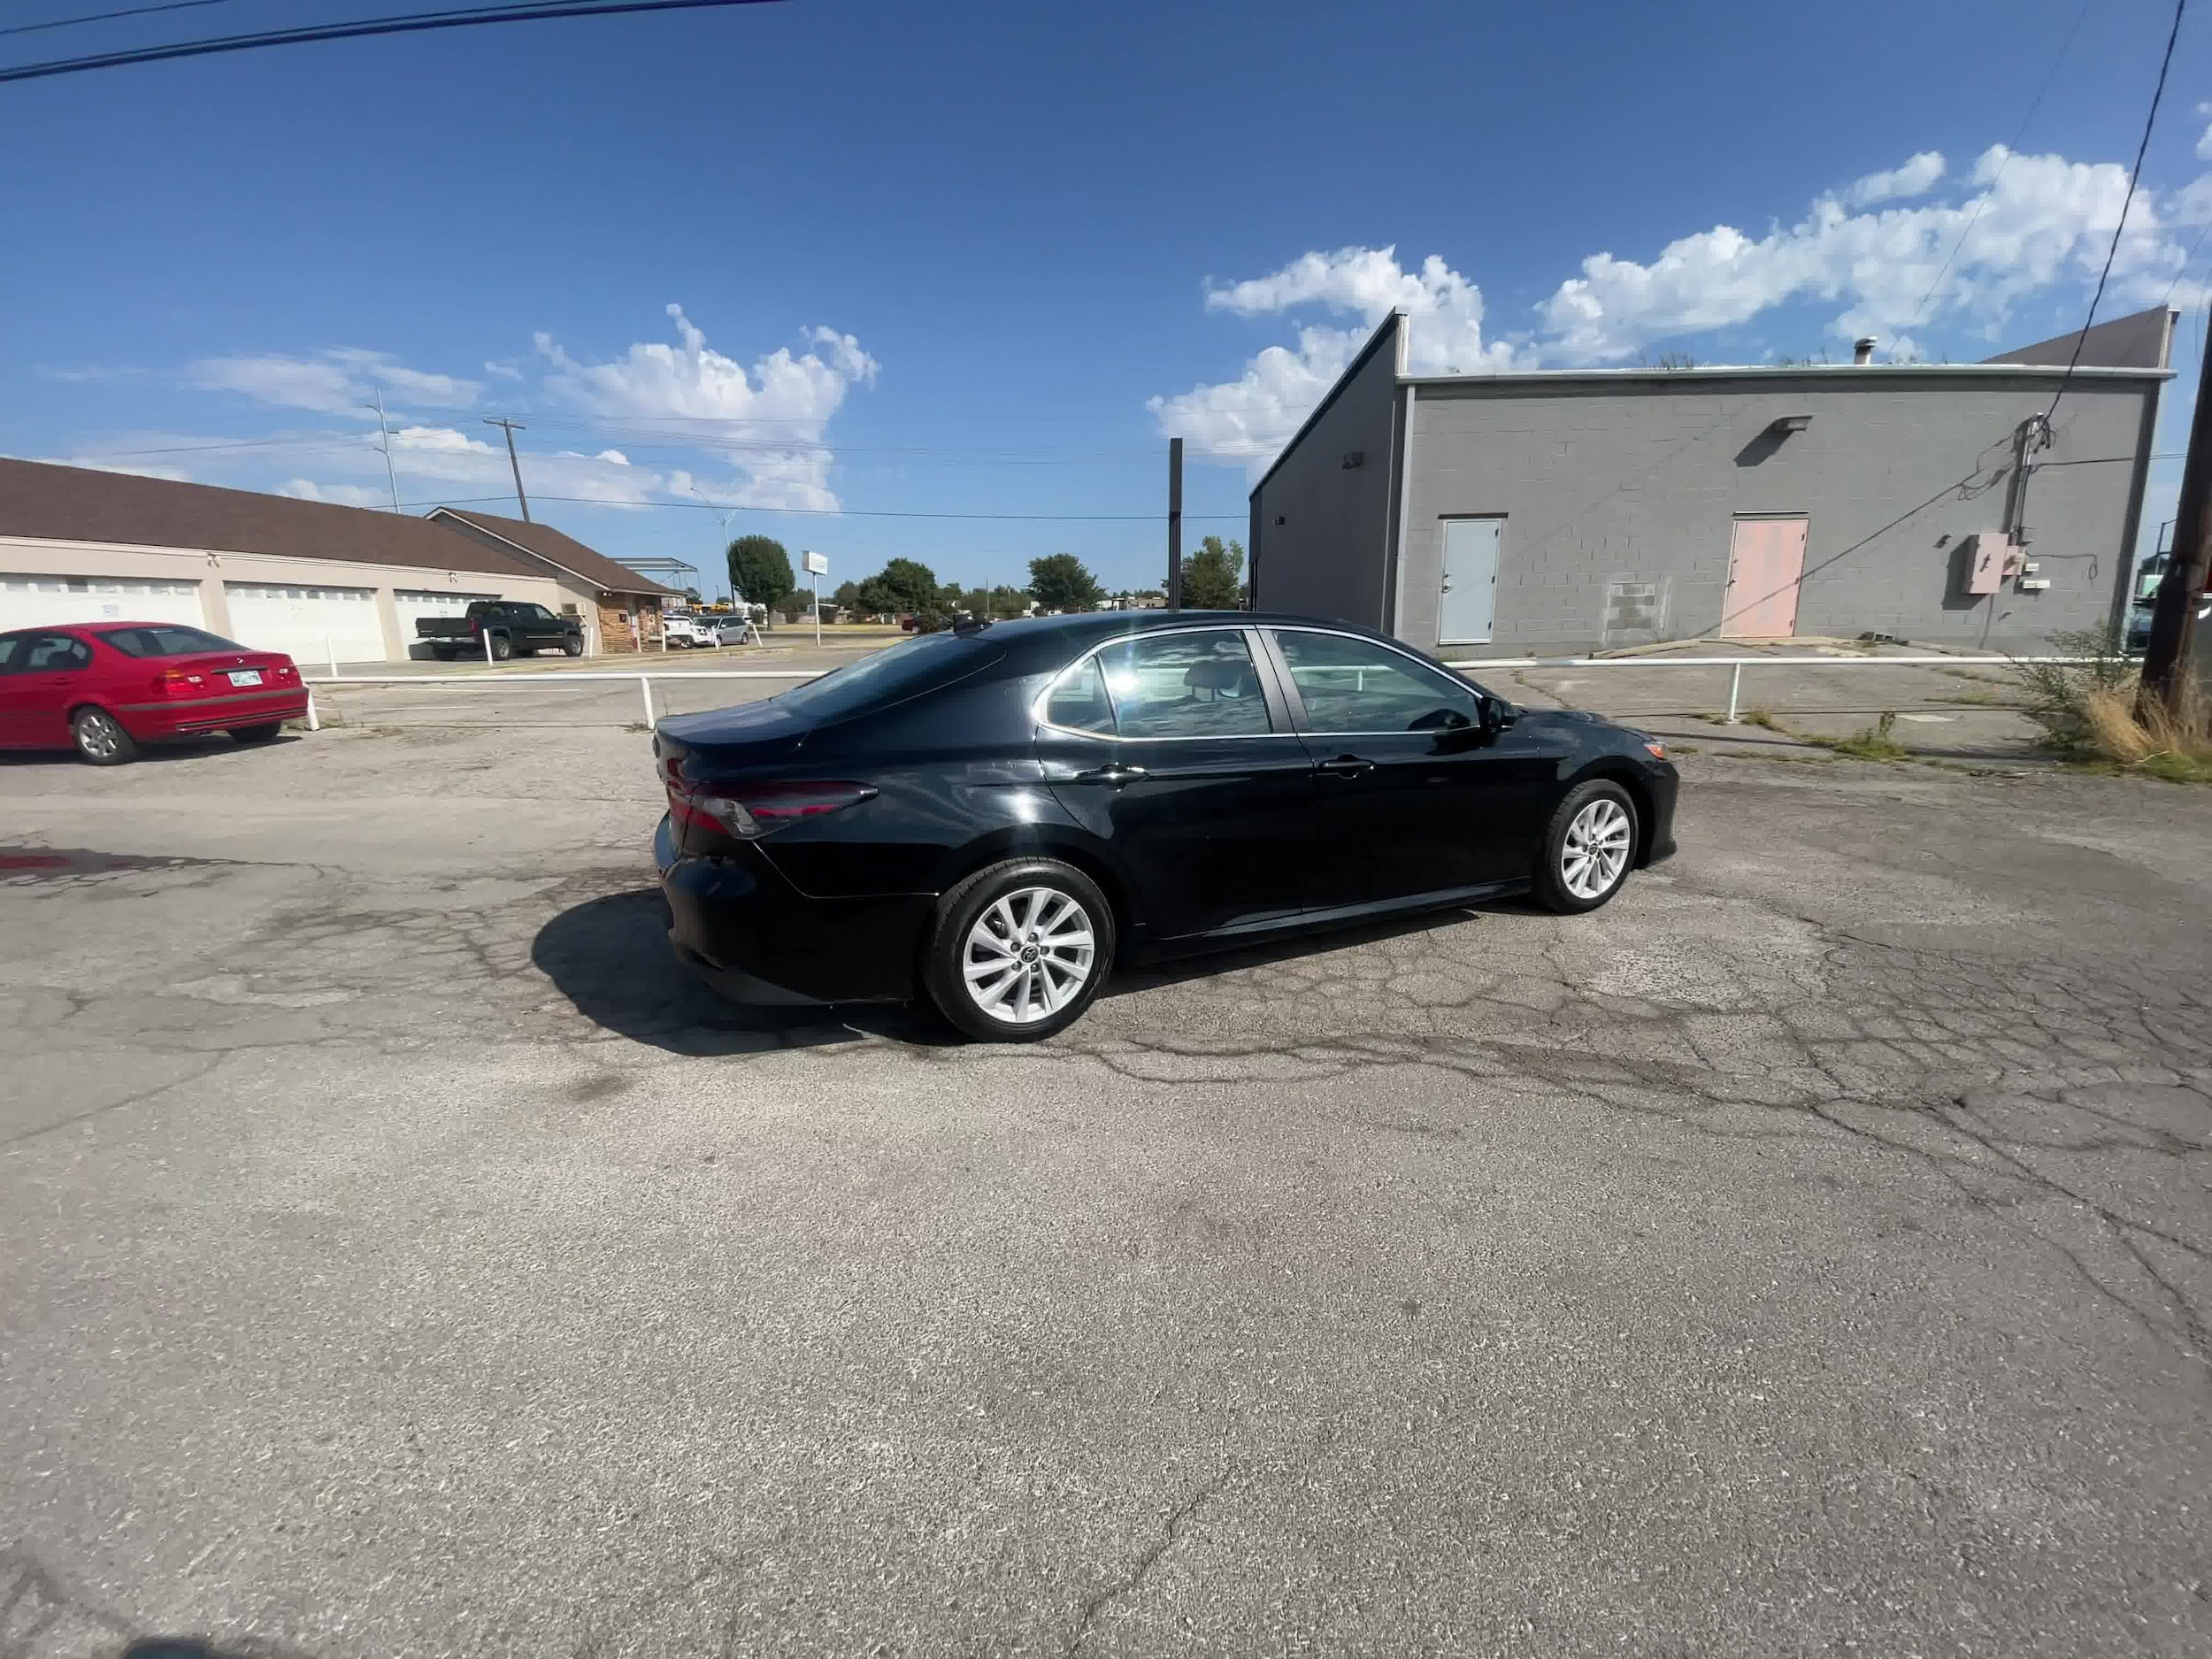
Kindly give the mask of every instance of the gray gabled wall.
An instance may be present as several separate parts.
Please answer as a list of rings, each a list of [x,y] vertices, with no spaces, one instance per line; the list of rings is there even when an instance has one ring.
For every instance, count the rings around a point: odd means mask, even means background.
[[[2056,632],[2097,627],[2108,614],[2131,557],[2143,465],[2161,374],[2076,374],[2055,420],[2056,443],[2039,456],[2025,511],[2044,593],[2004,588],[1993,601],[1960,596],[1954,572],[1961,537],[2002,526],[2015,428],[2050,403],[2059,373],[1883,367],[1718,374],[1472,378],[1416,382],[1398,635],[1425,649],[1436,647],[1441,518],[1456,515],[1505,515],[1492,650],[1571,650],[1719,634],[1734,515],[1805,513],[1809,522],[1797,634],[1843,637],[1870,630],[1924,642],[2038,649]],[[1809,429],[1781,439],[1765,435],[1778,416],[1810,415]],[[1622,604],[1623,591],[1652,588],[1660,605]],[[1280,470],[1308,479],[1318,462]],[[1365,560],[1379,579],[1387,558]]]
[[[1256,551],[1253,608],[1351,621],[1372,627],[1387,628],[1394,480],[1394,440],[1402,317],[1394,316],[1379,327],[1343,377],[1252,493],[1249,535]],[[1359,456],[1359,465],[1347,469],[1346,458]]]

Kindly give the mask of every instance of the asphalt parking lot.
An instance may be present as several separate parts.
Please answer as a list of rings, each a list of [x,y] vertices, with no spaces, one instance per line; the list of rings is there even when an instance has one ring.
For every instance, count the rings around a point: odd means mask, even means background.
[[[1690,741],[1675,859],[1586,918],[1506,905],[1121,980],[1068,1034],[1038,1048],[957,1048],[919,1018],[749,1018],[694,987],[664,951],[646,842],[660,806],[622,686],[507,691],[497,726],[462,687],[361,689],[321,697],[341,725],[257,752],[213,743],[117,771],[0,759],[0,1655],[112,1655],[138,1637],[196,1634],[234,1659],[416,1654],[2202,1654],[2212,1640],[2211,816],[2202,790],[2014,765],[2013,716],[1968,703],[1951,746],[1974,770],[1866,764],[1694,718],[1705,689],[1649,693]],[[1640,695],[1536,674],[1516,690],[1596,705]],[[679,708],[773,685],[678,686]]]

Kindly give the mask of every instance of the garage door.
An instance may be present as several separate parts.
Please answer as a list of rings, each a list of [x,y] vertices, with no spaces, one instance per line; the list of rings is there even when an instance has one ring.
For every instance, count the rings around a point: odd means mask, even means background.
[[[388,653],[373,589],[234,583],[225,584],[233,637],[253,649],[285,652],[302,664],[385,662]]]
[[[111,619],[165,621],[204,626],[199,585],[194,582],[32,575],[0,575],[0,631],[35,626],[81,624]]]
[[[495,601],[501,596],[495,594],[396,590],[394,597],[403,645],[416,639],[416,621],[426,617],[462,617],[472,602]]]

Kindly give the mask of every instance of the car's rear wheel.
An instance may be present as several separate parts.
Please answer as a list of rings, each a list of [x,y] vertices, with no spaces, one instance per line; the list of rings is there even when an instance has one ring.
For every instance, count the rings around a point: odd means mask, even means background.
[[[280,733],[282,722],[265,722],[254,725],[230,729],[230,735],[238,742],[247,744],[262,744],[274,741]]]
[[[74,743],[81,758],[92,764],[109,765],[126,764],[137,758],[137,743],[112,716],[97,708],[83,708],[73,716],[71,725]]]
[[[1111,969],[1116,941],[1112,909],[1095,884],[1080,871],[1055,860],[1026,857],[995,864],[961,882],[941,900],[922,976],[930,998],[953,1025],[969,1036],[986,1041],[1020,1041],[1046,1038],[1067,1027],[1085,1011]]]
[[[503,635],[493,635],[490,644],[490,652],[494,661],[503,661],[510,659],[513,653],[513,647],[509,638]]]
[[[1638,833],[1635,803],[1620,784],[1595,779],[1575,787],[1562,800],[1548,827],[1533,881],[1534,895],[1548,907],[1563,914],[1594,910],[1611,900],[1624,882],[1634,859]]]

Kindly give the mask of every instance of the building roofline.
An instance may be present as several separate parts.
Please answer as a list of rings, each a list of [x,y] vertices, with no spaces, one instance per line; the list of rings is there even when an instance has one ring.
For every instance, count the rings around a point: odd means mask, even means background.
[[[1263,488],[1385,342],[1394,337],[1402,339],[1408,313],[1394,310],[1378,327],[1279,451],[1265,472],[1253,484],[1247,499],[1256,498]],[[1407,384],[1402,348],[1396,365],[1395,380]]]
[[[553,556],[511,538],[474,515],[442,504],[424,516],[433,522],[442,516],[464,521],[473,529],[495,539],[528,557],[547,563],[575,580],[602,592],[629,593],[649,595],[662,595],[679,593],[636,572],[630,572],[641,585],[635,588],[619,588],[600,581],[591,574],[573,569]],[[609,562],[626,570],[618,560],[609,558]]]
[[[1502,373],[1401,377],[1401,383],[1423,389],[1445,387],[1545,386],[1565,384],[1619,385],[1664,385],[1734,379],[1770,380],[1898,380],[1981,379],[2059,380],[2070,373],[2062,365],[1976,363],[1972,364],[1767,365],[1717,365],[1681,369],[1633,368],[1535,370]],[[2079,365],[2070,371],[2074,378],[2134,381],[2163,381],[2176,378],[2175,370],[2108,365]]]

